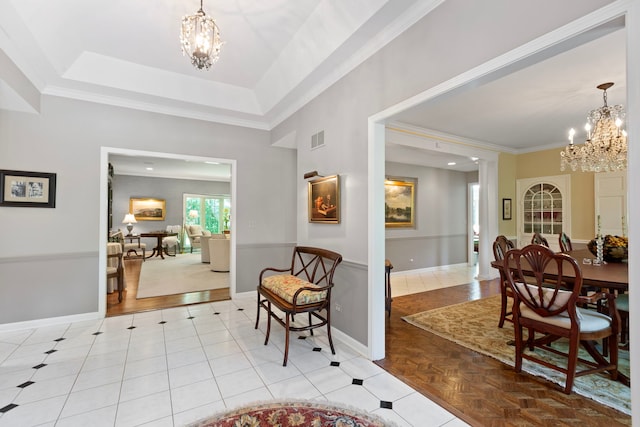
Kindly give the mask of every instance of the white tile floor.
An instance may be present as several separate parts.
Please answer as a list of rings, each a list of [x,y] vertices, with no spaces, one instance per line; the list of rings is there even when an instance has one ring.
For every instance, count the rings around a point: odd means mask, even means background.
[[[391,291],[392,297],[396,297],[415,293],[428,291],[452,286],[471,283],[478,274],[478,265],[470,266],[463,264],[455,264],[457,265],[441,266],[406,272],[391,272]]]
[[[212,414],[250,402],[286,397],[327,400],[360,407],[403,426],[462,426],[467,425],[428,399],[335,339],[336,355],[331,355],[325,334],[316,329],[316,336],[305,339],[292,339],[288,367],[282,367],[284,330],[274,323],[269,344],[263,346],[265,319],[262,313],[261,329],[254,330],[256,300],[246,298],[232,301],[217,302],[28,330],[0,333],[0,426],[22,427],[35,426],[181,426]],[[383,408],[390,402],[392,409]]]

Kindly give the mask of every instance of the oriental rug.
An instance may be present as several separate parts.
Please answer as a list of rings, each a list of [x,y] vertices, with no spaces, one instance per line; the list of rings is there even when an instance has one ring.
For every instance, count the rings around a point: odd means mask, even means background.
[[[395,427],[396,424],[359,409],[338,404],[318,401],[287,400],[285,401],[278,401],[257,403],[206,418],[190,425],[187,427],[234,427],[238,426],[247,427],[300,427],[304,426],[319,427]]]
[[[500,295],[491,297],[440,308],[402,317],[406,322],[477,352],[494,358],[510,366],[514,366],[515,356],[515,347],[508,344],[514,340],[513,324],[507,321],[502,329],[497,327],[500,311]],[[573,392],[589,398],[627,414],[631,415],[630,388],[617,381],[612,381],[605,373],[577,377],[574,381]],[[564,387],[565,378],[562,373],[527,360],[523,360],[523,371],[547,379]],[[629,377],[629,352],[621,350],[619,354],[619,371]],[[566,366],[565,359],[552,353],[537,350],[536,355]],[[587,360],[591,357],[585,352],[579,355]],[[564,345],[560,340],[553,345]]]
[[[210,264],[201,262],[201,254],[179,254],[175,257],[167,256],[163,259],[159,257],[149,258],[142,263],[138,288],[136,298],[138,299],[200,291],[225,288],[229,288],[229,273],[215,272],[211,271]]]

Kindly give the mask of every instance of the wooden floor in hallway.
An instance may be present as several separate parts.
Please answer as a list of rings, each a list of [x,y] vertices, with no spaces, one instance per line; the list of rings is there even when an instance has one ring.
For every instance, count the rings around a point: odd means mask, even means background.
[[[123,298],[121,302],[118,301],[118,292],[107,294],[107,316],[114,316],[152,310],[209,302],[225,300],[229,299],[229,288],[202,291],[140,299],[136,299],[140,273],[144,263],[141,258],[131,258],[125,260],[125,272],[126,276],[125,281],[127,285],[126,289],[123,293]]]

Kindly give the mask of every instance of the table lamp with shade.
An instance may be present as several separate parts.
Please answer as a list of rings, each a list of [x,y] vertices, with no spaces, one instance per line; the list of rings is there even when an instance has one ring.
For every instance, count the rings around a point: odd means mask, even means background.
[[[127,213],[124,218],[122,222],[123,224],[127,224],[128,235],[132,235],[133,224],[137,223],[135,216],[131,213]]]

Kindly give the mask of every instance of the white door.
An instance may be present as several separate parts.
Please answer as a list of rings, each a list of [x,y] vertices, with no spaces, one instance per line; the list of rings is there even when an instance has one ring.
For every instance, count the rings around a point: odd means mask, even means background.
[[[618,172],[598,173],[594,174],[595,210],[596,220],[594,227],[594,235],[597,235],[598,229],[598,217],[600,220],[600,233],[603,235],[626,235],[628,221],[626,195],[627,191],[626,184],[626,171],[622,172]]]

